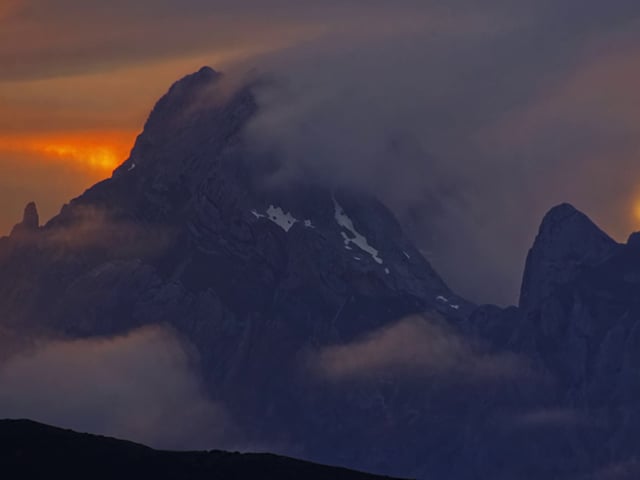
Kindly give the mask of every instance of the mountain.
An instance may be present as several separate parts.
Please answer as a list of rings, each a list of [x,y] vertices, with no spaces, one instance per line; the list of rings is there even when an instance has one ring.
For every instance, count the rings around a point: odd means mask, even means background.
[[[489,341],[528,359],[536,371],[545,375],[535,400],[512,398],[512,406],[520,409],[526,404],[530,413],[522,417],[535,428],[536,437],[531,437],[527,443],[535,442],[537,452],[532,455],[542,476],[554,474],[556,478],[638,479],[640,468],[637,459],[640,451],[638,414],[640,350],[640,251],[634,233],[626,244],[618,244],[605,234],[584,214],[565,204],[552,209],[544,218],[537,237],[527,259],[519,308],[501,310],[494,307],[480,307],[468,320],[469,326]]]
[[[519,305],[503,309],[490,305],[476,306],[452,292],[412,243],[389,210],[374,197],[356,190],[331,188],[309,177],[280,182],[278,153],[256,151],[245,131],[259,109],[251,83],[230,93],[221,85],[222,75],[206,67],[176,83],[155,106],[128,159],[108,179],[90,188],[42,227],[34,205],[27,206],[23,220],[0,244],[0,328],[22,337],[78,339],[112,336],[150,325],[169,325],[199,353],[198,367],[209,398],[225,406],[234,424],[232,444],[271,445],[271,449],[314,461],[406,477],[465,479],[539,479],[636,478],[640,427],[640,356],[640,243],[636,234],[625,245],[614,242],[582,213],[566,203],[548,212],[527,258]]]
[[[274,185],[271,181],[279,160],[269,153],[257,153],[244,137],[244,130],[258,109],[251,84],[227,96],[219,85],[223,76],[207,67],[177,82],[153,109],[127,160],[109,177],[63,207],[62,211],[43,227],[29,219],[29,228],[16,227],[11,236],[0,241],[0,318],[6,329],[64,338],[83,338],[119,334],[147,325],[168,324],[199,351],[202,377],[212,399],[226,405],[237,426],[237,442],[285,446],[283,451],[307,458],[354,466],[372,465],[377,472],[394,469],[381,454],[390,438],[405,434],[396,423],[416,422],[411,408],[403,409],[402,418],[380,423],[394,409],[383,402],[371,405],[369,399],[395,387],[391,385],[361,385],[349,390],[309,374],[309,357],[328,346],[348,344],[411,315],[431,311],[454,323],[462,321],[474,306],[451,291],[401,229],[391,212],[378,200],[362,192],[331,188],[306,180]],[[397,397],[399,403],[420,403],[420,396],[406,391]],[[360,427],[370,423],[379,445],[373,445],[370,434]]]
[[[303,479],[316,480],[372,480],[384,478],[339,468],[323,466],[274,455],[229,453],[220,451],[200,452],[181,452],[159,451],[134,443],[94,435],[78,433],[24,420],[0,420],[0,462],[4,472],[12,472],[17,478],[30,479],[49,477],[110,479],[135,478],[173,479],[177,478],[202,479],[222,478],[226,479],[247,480],[262,478],[272,480]]]

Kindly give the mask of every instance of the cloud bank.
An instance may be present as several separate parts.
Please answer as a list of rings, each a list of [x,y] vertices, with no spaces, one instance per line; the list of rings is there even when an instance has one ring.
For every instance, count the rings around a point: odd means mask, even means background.
[[[189,352],[171,330],[157,327],[138,330],[124,336],[113,338],[46,342],[38,347],[14,356],[0,365],[0,418],[27,418],[67,428],[112,436],[140,442],[159,448],[176,449],[200,449],[218,447],[232,426],[224,408],[208,399],[193,368]]]
[[[325,347],[312,356],[311,367],[322,378],[332,381],[357,381],[390,376],[401,378],[445,377],[449,379],[460,379],[473,381],[524,378],[530,374],[526,363],[515,355],[484,352],[442,322],[418,316],[407,318],[372,333],[351,343]]]

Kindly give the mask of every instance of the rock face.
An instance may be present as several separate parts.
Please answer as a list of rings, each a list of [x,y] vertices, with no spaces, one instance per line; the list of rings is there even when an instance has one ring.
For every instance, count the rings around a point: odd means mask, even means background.
[[[219,89],[220,74],[206,68],[178,82],[156,105],[127,160],[111,176],[65,206],[59,215],[41,228],[31,211],[22,223],[33,234],[0,239],[0,321],[6,330],[75,338],[116,334],[149,324],[169,324],[199,352],[201,374],[212,399],[226,406],[235,424],[234,444],[255,445],[322,462],[408,477],[467,479],[586,479],[634,469],[634,457],[640,454],[640,376],[640,255],[636,240],[619,246],[575,208],[564,204],[549,211],[528,257],[519,306],[506,309],[490,306],[476,307],[453,293],[408,239],[388,209],[377,200],[357,191],[333,190],[306,180],[275,185],[270,180],[279,167],[277,156],[255,153],[243,133],[258,108],[250,85],[229,95]]]
[[[549,296],[557,285],[566,283],[576,277],[579,270],[599,262],[612,253],[618,244],[599,229],[588,217],[567,203],[552,208],[544,218],[534,244],[528,255],[525,270],[520,299],[520,308],[527,309],[533,307]]]
[[[589,455],[593,464],[618,466],[599,478],[636,478],[640,472],[634,459],[640,453],[638,411],[640,379],[637,374],[640,365],[638,329],[640,325],[640,252],[634,241],[624,245],[617,245],[584,220],[580,213],[582,228],[575,231],[572,243],[562,240],[550,247],[557,249],[557,258],[568,258],[556,276],[553,289],[546,281],[547,295],[520,312],[520,322],[512,338],[513,348],[525,352],[542,365],[552,376],[557,385],[554,392],[556,406],[572,414],[564,422],[564,428],[577,436],[573,455]]]

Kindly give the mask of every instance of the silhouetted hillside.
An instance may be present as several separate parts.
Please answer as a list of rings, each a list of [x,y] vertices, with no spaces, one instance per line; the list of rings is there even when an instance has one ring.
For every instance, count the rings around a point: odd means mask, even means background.
[[[218,451],[204,452],[179,452],[159,451],[135,443],[61,429],[26,420],[0,420],[0,463],[4,478],[27,479],[43,478],[142,479],[206,479],[243,480],[247,479],[280,480],[372,480],[384,478],[350,470],[320,465],[268,454],[243,454]]]

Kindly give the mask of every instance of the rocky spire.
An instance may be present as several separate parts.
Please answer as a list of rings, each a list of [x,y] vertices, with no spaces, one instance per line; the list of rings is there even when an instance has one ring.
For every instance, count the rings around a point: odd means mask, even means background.
[[[593,223],[587,216],[568,204],[562,204],[553,208],[545,215],[533,246],[527,258],[520,298],[520,307],[528,309],[536,305],[553,291],[554,286],[570,281],[581,267],[595,264],[605,259],[618,244]]]
[[[35,231],[39,228],[39,216],[37,208],[35,202],[29,202],[25,207],[22,221],[14,226],[12,230],[11,235],[17,235]]]

